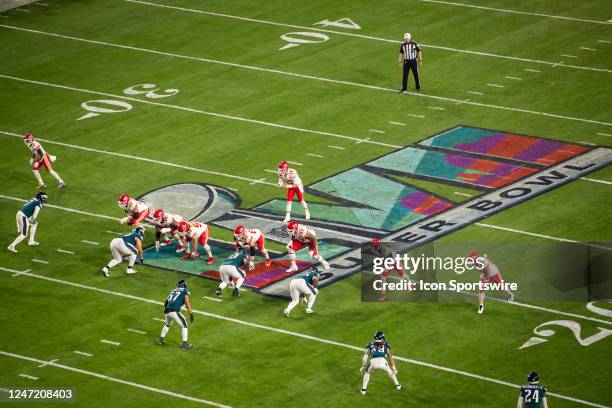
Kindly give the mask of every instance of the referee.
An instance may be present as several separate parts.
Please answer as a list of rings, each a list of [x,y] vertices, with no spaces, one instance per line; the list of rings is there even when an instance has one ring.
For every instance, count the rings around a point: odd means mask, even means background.
[[[407,92],[409,71],[411,70],[415,79],[416,91],[420,92],[420,85],[418,68],[422,65],[422,54],[421,49],[416,42],[413,42],[410,33],[405,33],[404,37],[404,41],[401,45],[398,60],[398,64],[403,66],[403,72],[402,87],[399,94]]]

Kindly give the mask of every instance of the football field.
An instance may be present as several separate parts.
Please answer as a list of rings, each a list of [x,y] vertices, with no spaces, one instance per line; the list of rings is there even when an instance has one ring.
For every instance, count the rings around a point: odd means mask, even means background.
[[[471,217],[425,239],[440,245],[516,245],[531,249],[556,244],[612,252],[612,18],[612,3],[604,1],[490,1],[450,2],[433,0],[336,2],[181,0],[44,0],[0,12],[0,233],[4,237],[0,254],[0,284],[4,314],[0,328],[0,405],[7,405],[9,389],[72,389],[75,397],[66,406],[95,407],[215,406],[223,407],[513,407],[528,372],[536,370],[548,391],[548,405],[555,407],[612,407],[612,303],[606,302],[535,300],[518,295],[515,303],[487,301],[485,314],[476,314],[477,298],[470,295],[446,302],[362,302],[362,275],[342,264],[374,235],[400,242],[413,227],[452,212],[464,211],[493,194],[512,200],[489,213]],[[186,218],[209,223],[216,264],[208,267],[204,259],[180,261],[172,249],[154,250],[154,230],[146,228],[144,262],[132,276],[119,264],[106,279],[99,271],[111,258],[109,241],[132,230],[118,221],[125,216],[116,199],[124,193],[177,210]],[[278,187],[277,165],[284,159],[299,172],[313,219],[309,223],[321,236],[320,249],[333,266],[309,315],[300,304],[285,318],[288,281],[284,228],[285,190]],[[238,297],[215,298],[217,266],[230,252],[235,223],[264,223],[273,260],[272,271],[259,264]],[[15,214],[37,192],[23,136],[28,131],[57,159],[53,164],[67,185],[62,190],[43,168],[48,202],[38,216],[37,247],[21,243],[14,254],[4,249],[16,237]],[[190,351],[180,350],[180,329],[172,326],[164,348],[155,344],[164,323],[164,301],[179,278],[187,280],[195,319],[189,326]],[[360,395],[362,352],[377,330],[383,330],[393,349],[402,390],[397,393],[384,371],[373,373],[366,397]],[[402,68],[396,63],[403,33],[410,32],[422,50],[421,91],[417,94],[411,74],[408,93],[400,94]],[[514,279],[527,279],[541,272],[536,264],[514,268],[511,258],[501,270]],[[521,182],[545,173],[555,174],[554,183],[532,191]],[[310,266],[307,250],[297,254],[300,267]],[[293,203],[294,218],[302,222],[301,205]],[[22,406],[42,406],[40,402],[19,401]],[[603,281],[612,280],[610,263]]]

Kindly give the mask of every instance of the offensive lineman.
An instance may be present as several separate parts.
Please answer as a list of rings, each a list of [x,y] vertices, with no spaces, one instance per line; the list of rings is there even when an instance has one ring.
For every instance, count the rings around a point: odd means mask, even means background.
[[[244,269],[249,262],[244,248],[240,248],[233,254],[222,262],[219,268],[220,277],[222,281],[217,288],[215,292],[217,297],[221,297],[221,291],[233,282],[233,279],[237,279],[232,292],[232,296],[240,296],[239,288],[243,283],[246,276]]]
[[[386,245],[383,245],[379,237],[375,237],[370,241],[373,252],[375,257],[386,258],[394,258],[396,254]],[[411,284],[411,280],[409,276],[406,276],[405,272],[399,263],[392,268],[386,269],[381,275],[381,279],[384,285],[388,277],[393,270],[397,270],[400,279],[407,280],[409,284]],[[386,299],[386,293],[384,289],[380,292],[378,300],[382,302]]]
[[[307,271],[290,282],[290,286],[291,301],[284,311],[285,317],[288,317],[292,309],[300,302],[300,298],[303,296],[307,303],[306,312],[310,314],[315,312],[311,309],[318,294],[319,270],[315,267],[311,267]]]
[[[377,331],[374,336],[374,341],[369,343],[368,344],[363,357],[362,362],[361,373],[365,370],[361,392],[361,394],[365,396],[367,387],[372,371],[376,369],[385,370],[392,380],[397,391],[401,390],[402,386],[399,383],[396,376],[397,374],[396,364],[391,352],[391,347],[386,341],[382,331]],[[366,365],[370,356],[370,360],[369,365]],[[388,364],[391,363],[391,368]]]
[[[547,391],[546,387],[538,384],[539,380],[539,375],[533,371],[527,377],[528,384],[522,385],[518,399],[517,408],[548,408],[546,395]]]
[[[39,171],[42,166],[58,181],[58,188],[65,188],[65,183],[59,175],[52,167],[52,162],[55,162],[56,157],[47,153],[40,143],[36,141],[31,133],[26,133],[24,136],[24,142],[30,150],[32,154],[30,162],[35,177],[38,183],[37,189],[42,189],[48,187],[43,181]]]
[[[137,272],[133,269],[135,263],[143,264],[143,251],[142,246],[144,239],[144,227],[136,227],[132,232],[121,237],[115,238],[110,242],[110,247],[113,258],[106,266],[101,269],[103,276],[107,277],[111,276],[109,270],[122,262],[124,256],[129,255],[127,272],[127,274],[133,274]]]
[[[181,307],[185,305],[189,314],[190,323],[194,321],[194,316],[192,312],[192,308],[190,302],[190,292],[188,291],[186,281],[182,279],[177,282],[177,283],[175,288],[171,290],[164,304],[164,312],[166,320],[166,323],[162,329],[157,345],[162,345],[166,344],[164,340],[173,322],[176,322],[182,328],[182,344],[181,348],[185,351],[192,348],[192,344],[188,343],[188,330],[186,321],[180,312]]]
[[[29,238],[28,245],[33,246],[39,245],[39,243],[35,241],[35,235],[37,227],[37,218],[39,213],[43,206],[43,203],[47,201],[48,197],[45,192],[38,192],[35,197],[29,201],[17,212],[16,217],[17,229],[19,234],[11,244],[6,248],[11,252],[15,253],[19,252],[15,248],[19,243],[25,239],[28,234],[29,229]]]
[[[207,264],[212,265],[215,260],[212,254],[211,249],[207,242],[210,235],[210,230],[206,224],[195,222],[182,221],[178,224],[177,231],[182,240],[187,244],[186,253],[181,258],[182,260],[195,259],[199,258],[198,244],[204,248],[208,256]]]
[[[265,235],[260,229],[246,229],[243,225],[238,225],[234,231],[234,237],[237,250],[246,246],[249,248],[250,254],[248,266],[249,270],[254,270],[255,247],[256,245],[260,252],[265,258],[265,267],[271,266],[271,260],[267,250],[265,247]]]
[[[121,224],[126,224],[129,226],[138,226],[140,222],[144,221],[150,214],[150,210],[148,206],[144,202],[137,200],[133,199],[127,194],[122,194],[118,200],[119,207],[123,209],[126,213],[127,217],[122,218],[120,221]]]
[[[171,236],[177,239],[179,246],[175,252],[182,252],[185,248],[184,244],[177,232],[178,225],[183,219],[181,216],[165,212],[160,208],[154,211],[153,218],[155,226],[156,239],[155,243],[156,251],[158,252],[162,245],[170,245],[171,239],[166,236],[164,240],[160,242],[162,233],[169,232]]]
[[[497,283],[502,283],[503,279],[497,265],[492,262],[487,258],[486,254],[482,256],[477,252],[473,251],[467,256],[475,261],[479,259],[483,262],[484,265],[480,271],[480,283],[487,283],[492,282]],[[484,310],[485,290],[479,290],[479,301],[478,314],[482,314]],[[514,300],[514,293],[508,288],[505,290],[508,295],[507,301],[511,304]]]
[[[294,272],[298,270],[298,267],[296,261],[296,252],[304,247],[308,246],[310,256],[321,263],[321,264],[326,271],[330,269],[329,265],[325,259],[318,253],[318,242],[315,231],[307,226],[294,221],[290,221],[287,226],[288,231],[291,235],[291,242],[287,245],[288,251],[288,255],[291,265],[285,272]]]
[[[304,190],[303,184],[296,170],[288,167],[288,161],[283,161],[279,163],[277,172],[279,177],[278,184],[282,187],[287,188],[286,203],[286,215],[283,221],[285,223],[289,222],[290,218],[292,203],[294,195],[297,195],[298,200],[303,207],[305,218],[306,220],[310,219],[310,214],[306,203],[303,196]]]

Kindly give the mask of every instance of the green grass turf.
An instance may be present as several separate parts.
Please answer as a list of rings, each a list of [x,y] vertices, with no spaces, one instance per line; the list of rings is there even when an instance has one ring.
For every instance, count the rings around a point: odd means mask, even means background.
[[[77,2],[48,0],[49,7],[28,5],[29,14],[14,10],[1,13],[0,24],[170,53],[175,56],[107,46],[0,27],[0,74],[79,89],[60,88],[0,77],[0,131],[21,133],[27,130],[44,139],[168,162],[275,183],[274,175],[263,171],[288,158],[305,164],[298,169],[306,185],[391,151],[394,147],[312,133],[311,129],[397,146],[408,145],[459,124],[482,127],[576,142],[611,146],[610,126],[571,119],[550,117],[365,88],[356,84],[398,89],[401,72],[395,65],[399,43],[328,33],[329,41],[280,51],[282,33],[308,30],[114,0]],[[498,407],[516,403],[516,389],[407,362],[398,362],[399,378],[406,388],[395,394],[384,374],[374,373],[365,401],[358,393],[361,352],[198,314],[189,332],[195,348],[186,354],[178,350],[179,332],[173,327],[166,348],[152,346],[163,324],[152,319],[163,315],[159,305],[4,272],[0,274],[4,309],[14,311],[0,326],[0,349],[45,360],[59,358],[62,364],[157,388],[238,407],[307,406]],[[572,318],[489,301],[485,316],[475,314],[473,300],[440,304],[360,303],[360,276],[354,276],[323,289],[311,317],[299,305],[288,320],[281,316],[286,301],[246,292],[238,300],[227,296],[219,303],[202,298],[214,294],[215,282],[188,277],[195,309],[362,348],[376,329],[384,329],[396,355],[518,384],[535,368],[551,392],[612,406],[608,358],[612,336],[586,347],[578,344],[570,332],[562,328],[544,344],[518,350],[540,323]],[[164,0],[163,4],[308,27],[319,21],[351,17],[362,29],[326,29],[395,40],[408,30],[423,44],[606,69],[612,56],[609,25],[504,13],[423,2],[288,2],[204,1]],[[424,46],[424,94],[610,123],[610,73],[461,53]],[[39,247],[20,246],[18,255],[0,252],[0,266],[162,302],[179,275],[145,266],[128,278],[118,266],[107,280],[97,271],[109,258],[107,230],[127,231],[115,221],[45,208],[40,218]],[[115,199],[122,191],[138,195],[167,184],[196,181],[236,188],[246,208],[283,195],[273,186],[50,144],[44,146],[59,158],[56,166],[68,184],[66,191],[49,188],[50,204],[115,217],[122,216]],[[611,242],[610,185],[580,180],[484,220],[488,224],[573,240]],[[195,406],[200,404],[52,367],[1,356],[0,387],[70,387],[76,390],[75,406]],[[34,181],[27,164],[27,152],[18,138],[0,134],[2,195],[26,199],[34,194]],[[131,101],[131,111],[82,120],[82,102],[119,97],[128,86],[144,83],[179,89],[177,96],[154,100],[167,106]],[[604,21],[612,11],[608,2],[479,2],[474,4]],[[442,242],[551,242],[546,239],[474,225],[442,238]],[[1,232],[6,246],[15,234],[13,221],[19,202],[0,198]],[[178,57],[178,54],[348,82],[341,84]],[[411,183],[457,201],[464,199],[452,193],[470,191],[411,179]],[[305,129],[298,131],[186,111],[182,107]],[[597,318],[580,303],[542,303],[545,307]],[[584,339],[607,324],[578,319]],[[612,182],[612,168],[595,172],[589,177]],[[554,407],[579,407],[585,405],[551,397]],[[100,343],[102,338],[122,343],[116,347]],[[73,353],[74,349],[92,353],[91,359]],[[72,249],[76,255],[57,253],[56,248]],[[40,378],[34,381],[17,376],[22,372]],[[100,242],[98,246],[83,244],[82,239]],[[229,230],[215,236],[229,240]],[[577,59],[562,59],[561,54],[577,55]],[[505,88],[490,88],[487,83],[503,84]],[[49,264],[33,263],[32,258],[47,260]],[[130,328],[145,331],[146,335],[126,331]],[[304,153],[324,154],[324,160]]]

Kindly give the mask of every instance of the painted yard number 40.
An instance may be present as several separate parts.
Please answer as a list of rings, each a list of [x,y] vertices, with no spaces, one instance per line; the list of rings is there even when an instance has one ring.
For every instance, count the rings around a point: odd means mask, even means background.
[[[304,32],[292,32],[284,34],[279,37],[288,43],[278,50],[283,50],[299,46],[304,44],[308,44],[325,42],[329,40],[329,36],[319,32],[311,32],[308,31]],[[320,25],[324,27],[335,27],[349,29],[361,29],[361,27],[349,18],[344,18],[334,21],[324,20],[313,24]]]
[[[542,329],[546,326],[560,326],[569,329],[573,334],[577,342],[582,346],[588,346],[605,338],[612,335],[612,330],[606,328],[598,327],[599,332],[584,338],[581,337],[581,327],[579,323],[571,320],[555,320],[553,321],[545,322],[534,328],[533,333],[541,337],[536,337],[532,337],[519,347],[519,349],[523,349],[548,341],[547,339],[543,338],[553,336],[556,332],[550,329]],[[594,302],[589,302],[585,307],[590,311],[606,317],[612,317],[612,310],[598,307],[594,305]]]

